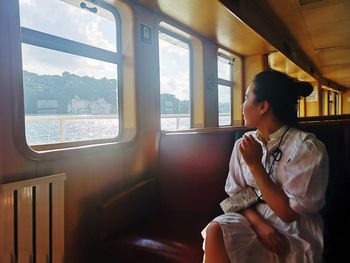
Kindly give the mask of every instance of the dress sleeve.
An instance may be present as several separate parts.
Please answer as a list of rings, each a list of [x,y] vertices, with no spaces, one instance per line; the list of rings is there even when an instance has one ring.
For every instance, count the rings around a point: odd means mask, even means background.
[[[322,208],[325,202],[325,195],[328,179],[328,157],[326,149],[324,145],[312,135],[313,136],[307,136],[295,152],[295,155],[290,162],[285,165],[284,170],[286,180],[283,184],[282,187],[287,196],[288,196],[290,205],[293,210],[300,214],[316,213]]]
[[[229,169],[228,176],[226,180],[225,190],[228,195],[230,196],[244,189],[245,186],[247,185],[244,178],[240,158],[239,146],[241,139],[238,139],[235,143],[231,156],[229,165]]]

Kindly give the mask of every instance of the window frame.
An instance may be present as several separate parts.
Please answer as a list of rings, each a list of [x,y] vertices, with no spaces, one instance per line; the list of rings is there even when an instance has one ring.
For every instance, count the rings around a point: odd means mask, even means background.
[[[14,126],[16,143],[21,150],[32,159],[49,159],[60,151],[64,152],[76,149],[96,147],[107,146],[122,142],[123,132],[123,95],[122,86],[123,82],[122,78],[123,74],[122,32],[122,26],[121,15],[116,7],[102,0],[95,0],[91,2],[93,4],[108,11],[113,15],[114,19],[116,34],[116,51],[112,51],[82,43],[77,41],[31,29],[21,26],[19,12],[20,8],[19,4],[19,0],[16,1],[17,13],[17,20],[19,31],[16,39],[18,42],[18,50],[14,51],[19,53],[20,67],[20,74],[20,78],[21,83],[17,83],[16,87],[15,102],[15,117]],[[103,62],[108,62],[117,65],[117,79],[118,111],[118,120],[119,124],[118,135],[112,138],[87,140],[68,142],[37,145],[28,145],[25,132],[24,90],[22,58],[22,43],[51,50],[93,59]]]
[[[189,89],[190,122],[190,126],[189,130],[194,129],[194,118],[193,95],[193,75],[194,71],[193,64],[193,46],[191,40],[190,40],[183,36],[175,32],[160,25],[162,22],[168,24],[168,22],[164,21],[160,21],[158,24],[158,32],[157,30],[158,38],[157,37],[158,45],[158,52],[159,60],[158,58],[159,66],[159,75],[158,73],[159,81],[159,101],[158,99],[159,107],[159,130],[162,132],[179,132],[188,130],[189,129],[181,130],[162,130],[161,127],[161,109],[160,100],[161,90],[160,77],[161,79],[160,72],[160,61],[159,50],[160,52],[159,45],[159,32],[166,34],[181,41],[185,43],[189,46]],[[170,25],[173,27],[181,31],[183,31],[181,29],[173,25]]]
[[[233,126],[233,88],[234,84],[233,75],[233,66],[236,58],[232,57],[234,56],[233,54],[231,58],[230,56],[223,53],[218,50],[217,53],[217,69],[219,69],[218,68],[219,60],[218,62],[219,57],[226,59],[232,63],[231,67],[232,66],[230,74],[231,80],[227,80],[225,79],[219,78],[219,75],[218,70],[217,71],[217,80],[218,100],[218,127],[229,127]],[[230,93],[231,117],[230,124],[226,125],[220,125],[220,118],[219,99],[219,85],[227,87],[231,88],[230,89]]]

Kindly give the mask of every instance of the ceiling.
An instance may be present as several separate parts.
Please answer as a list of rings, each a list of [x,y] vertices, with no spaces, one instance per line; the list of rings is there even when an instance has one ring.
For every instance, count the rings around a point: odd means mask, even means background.
[[[284,0],[283,3],[279,0],[266,0],[265,2],[275,13],[281,20],[299,46],[313,62],[322,76],[337,83],[346,88],[350,88],[350,0],[344,0]]]

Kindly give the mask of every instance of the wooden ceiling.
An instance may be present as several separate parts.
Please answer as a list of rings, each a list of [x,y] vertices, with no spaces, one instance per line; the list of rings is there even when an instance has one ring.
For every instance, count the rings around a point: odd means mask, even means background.
[[[350,89],[350,0],[327,0],[309,1],[287,0],[283,1],[277,0],[267,0],[265,2],[276,14],[287,28],[300,47],[313,62],[322,76],[339,84]],[[306,4],[301,4],[304,2],[311,2]]]

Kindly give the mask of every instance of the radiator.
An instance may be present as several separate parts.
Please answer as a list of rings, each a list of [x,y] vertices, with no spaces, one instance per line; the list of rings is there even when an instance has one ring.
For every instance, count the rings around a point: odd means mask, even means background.
[[[63,173],[39,178],[0,185],[0,263],[64,263],[64,182],[67,176]]]

